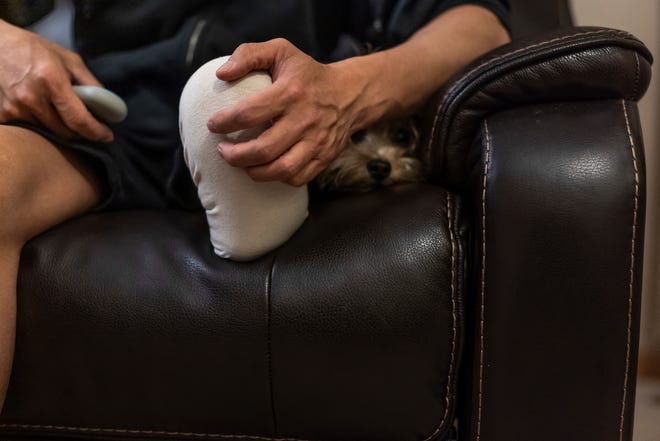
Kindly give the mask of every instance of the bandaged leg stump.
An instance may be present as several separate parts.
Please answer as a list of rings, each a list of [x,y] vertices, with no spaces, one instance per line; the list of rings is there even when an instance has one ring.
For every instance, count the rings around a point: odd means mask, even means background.
[[[267,126],[239,131],[226,135],[209,132],[207,122],[212,114],[268,87],[271,83],[271,77],[265,72],[254,72],[234,82],[224,82],[216,77],[215,72],[229,57],[222,57],[208,62],[197,70],[187,82],[180,99],[180,133],[184,148],[184,156],[202,204],[205,209],[210,232],[210,239],[216,254],[221,257],[239,261],[252,260],[280,246],[300,227],[308,213],[308,196],[306,186],[295,187],[279,182],[254,182],[243,169],[233,167],[223,160],[216,147],[223,140],[238,143],[257,137]]]

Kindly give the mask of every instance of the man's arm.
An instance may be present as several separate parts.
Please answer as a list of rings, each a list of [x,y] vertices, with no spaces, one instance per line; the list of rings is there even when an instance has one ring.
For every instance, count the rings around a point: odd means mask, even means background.
[[[240,144],[221,143],[218,147],[221,155],[232,165],[245,168],[249,175],[257,181],[279,180],[294,185],[303,185],[310,181],[339,154],[347,138],[357,130],[367,127],[382,118],[401,116],[412,112],[422,104],[457,71],[478,56],[509,41],[508,33],[494,14],[481,6],[465,5],[448,10],[423,27],[404,43],[387,50],[330,64],[318,63],[285,40],[278,39],[263,43],[244,44],[238,47],[228,62],[217,71],[218,78],[227,81],[235,80],[254,70],[268,70],[273,78],[273,85],[266,90],[230,108],[215,113],[209,121],[209,131],[227,133],[273,121],[273,126],[256,139]]]

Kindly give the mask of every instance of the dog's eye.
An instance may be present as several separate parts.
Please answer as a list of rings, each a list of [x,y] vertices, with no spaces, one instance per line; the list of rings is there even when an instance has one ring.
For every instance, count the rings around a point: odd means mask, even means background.
[[[394,134],[393,139],[394,143],[400,146],[405,147],[409,147],[413,140],[413,135],[412,131],[406,128],[399,128]]]
[[[351,139],[350,137],[352,143],[357,144],[361,143],[365,139],[366,135],[366,130],[359,130],[351,135]]]

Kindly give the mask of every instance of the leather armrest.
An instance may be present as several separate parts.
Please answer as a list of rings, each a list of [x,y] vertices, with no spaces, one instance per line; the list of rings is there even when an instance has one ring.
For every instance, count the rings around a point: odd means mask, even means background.
[[[505,437],[522,440],[591,439],[618,441],[631,439],[641,290],[645,188],[643,149],[636,105],[648,86],[652,58],[642,43],[626,32],[600,28],[570,28],[508,44],[472,63],[430,102],[427,137],[422,154],[430,169],[431,180],[471,195],[475,215],[472,290],[466,303],[467,329],[460,435],[468,440],[496,441]]]
[[[541,104],[519,107],[485,118],[472,149],[484,152],[470,178],[475,216],[472,290],[466,301],[467,328],[462,415],[461,439],[487,441],[504,439],[546,441],[587,439],[605,441],[631,440],[641,292],[645,195],[644,158],[636,104],[622,99]]]
[[[471,150],[471,142],[484,117],[497,112],[528,104],[603,99],[626,99],[635,102],[643,95],[649,84],[652,58],[647,48],[635,37],[623,31],[591,27],[562,29],[537,36],[518,40],[497,49],[476,60],[456,76],[430,100],[423,132],[427,138],[421,144],[421,155],[428,166],[432,182],[442,183],[453,189],[462,188],[482,154],[481,150]]]

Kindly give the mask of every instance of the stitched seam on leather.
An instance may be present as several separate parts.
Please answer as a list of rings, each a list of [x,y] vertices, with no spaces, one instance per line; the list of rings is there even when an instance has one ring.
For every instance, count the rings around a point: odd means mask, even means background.
[[[635,50],[633,53],[635,58],[636,66],[636,76],[634,85],[633,94],[632,100],[636,100],[640,98],[638,94],[639,94],[640,72],[640,62],[638,54]]]
[[[277,253],[274,253],[273,260],[272,259],[266,288],[268,305],[267,306],[267,352],[268,374],[268,379],[270,399],[271,409],[271,414],[273,422],[273,429],[275,436],[278,432],[275,408],[274,389],[273,383],[272,354],[271,324],[272,318],[272,286],[273,272]]]
[[[291,438],[272,438],[259,436],[243,435],[227,435],[207,433],[183,432],[177,432],[150,430],[114,429],[102,428],[94,428],[46,425],[5,424],[1,424],[0,429],[42,430],[47,431],[69,432],[82,433],[96,433],[119,434],[176,437],[187,437],[209,439],[239,439],[259,441],[310,441],[310,440]]]
[[[449,415],[451,392],[451,380],[453,376],[456,356],[457,340],[457,321],[456,300],[455,296],[456,290],[456,235],[454,230],[455,224],[455,212],[449,191],[447,193],[447,217],[451,248],[451,261],[450,265],[451,279],[451,288],[452,320],[452,340],[449,370],[447,381],[446,396],[446,409],[441,424],[443,427]]]
[[[434,432],[423,441],[429,441],[435,437],[444,426],[450,413],[449,411],[451,401],[450,396],[451,392],[452,378],[454,371],[454,365],[456,357],[457,339],[457,318],[455,292],[456,292],[456,280],[455,276],[456,272],[455,268],[456,262],[456,241],[454,231],[454,215],[451,202],[451,195],[447,191],[446,196],[447,226],[450,239],[451,249],[450,274],[450,286],[452,310],[452,341],[451,345],[449,369],[445,397],[446,408],[444,414],[440,423]]]
[[[464,84],[472,80],[472,76],[475,72],[498,62],[505,58],[513,57],[519,53],[545,46],[548,46],[561,41],[578,37],[611,34],[628,35],[627,33],[618,31],[608,30],[601,30],[597,31],[593,31],[577,33],[555,38],[550,40],[530,45],[488,60],[472,69],[451,87],[444,96],[437,110],[435,115],[427,148],[429,155],[431,147],[435,141],[436,132],[436,128],[440,115],[444,109],[449,99],[457,89],[462,88]]]
[[[511,52],[503,54],[485,62],[469,71],[469,73],[462,77],[462,79],[454,84],[443,100],[443,104],[454,91],[470,80],[473,73],[499,61],[505,58],[510,58],[523,52],[541,47],[548,46],[558,42],[572,39],[572,38],[589,36],[610,34],[617,33],[616,31],[608,30],[599,30],[572,34],[529,45]]]
[[[491,139],[487,119],[485,119],[483,125],[486,141],[486,151],[483,175],[482,188],[481,208],[482,212],[481,245],[481,251],[482,255],[481,264],[480,310],[480,328],[479,333],[480,337],[479,346],[479,380],[478,403],[477,428],[476,441],[480,441],[483,410],[484,362],[485,344],[485,285],[486,263],[486,203],[487,179],[489,170],[491,149]]]
[[[634,191],[634,201],[632,227],[631,248],[629,274],[630,279],[629,282],[627,328],[626,355],[625,370],[623,382],[623,388],[619,432],[619,440],[623,441],[623,434],[625,422],[625,413],[626,403],[628,399],[628,385],[630,373],[631,342],[632,340],[632,319],[634,292],[635,252],[637,236],[637,229],[639,202],[639,185],[640,181],[635,146],[625,100],[621,100],[628,136],[631,149],[635,180]]]

